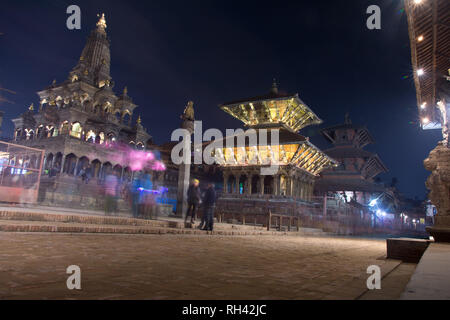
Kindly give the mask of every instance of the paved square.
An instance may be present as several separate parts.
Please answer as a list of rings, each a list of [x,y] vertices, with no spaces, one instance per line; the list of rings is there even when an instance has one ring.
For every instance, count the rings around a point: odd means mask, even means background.
[[[0,298],[5,299],[356,299],[366,290],[367,266],[375,264],[386,270],[390,262],[379,258],[385,255],[385,241],[360,239],[277,236],[256,236],[238,237],[171,235],[119,235],[0,233]],[[81,291],[69,291],[66,286],[66,267],[77,264],[81,269]]]

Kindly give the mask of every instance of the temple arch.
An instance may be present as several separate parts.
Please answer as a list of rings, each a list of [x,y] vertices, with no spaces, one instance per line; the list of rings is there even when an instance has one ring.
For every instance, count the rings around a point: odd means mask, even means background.
[[[60,132],[63,136],[63,134],[68,134],[69,132],[69,123],[67,120],[63,122],[60,127]]]
[[[81,137],[82,131],[82,127],[80,123],[78,122],[74,122],[71,127],[70,135],[73,137],[80,139]]]
[[[74,175],[76,167],[77,158],[72,152],[65,157],[63,172],[69,175]]]

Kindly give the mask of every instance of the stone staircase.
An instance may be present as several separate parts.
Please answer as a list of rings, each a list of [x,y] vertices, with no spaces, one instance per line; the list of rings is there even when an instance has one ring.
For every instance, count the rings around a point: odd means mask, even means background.
[[[185,228],[182,219],[148,220],[125,217],[74,213],[64,213],[52,212],[46,213],[30,211],[24,210],[13,211],[15,210],[0,211],[0,232],[51,232],[74,233],[94,233],[117,234],[188,234],[195,235],[206,234],[206,232],[195,228]],[[319,229],[314,229],[306,228],[291,232],[285,231],[268,231],[264,228],[260,226],[226,224],[222,223],[216,223],[213,234],[231,236],[260,235],[320,236],[327,236],[328,234]]]

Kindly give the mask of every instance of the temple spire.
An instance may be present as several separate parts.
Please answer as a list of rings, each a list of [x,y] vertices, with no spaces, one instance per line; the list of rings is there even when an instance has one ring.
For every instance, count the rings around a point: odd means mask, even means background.
[[[106,22],[105,15],[102,14],[96,24],[96,28],[91,32],[83,49],[79,60],[77,64],[71,72],[69,78],[72,82],[75,78],[81,81],[86,81],[92,85],[100,87],[109,86],[114,87],[110,74],[110,44],[106,32],[107,27]]]
[[[106,22],[105,15],[103,12],[101,16],[99,14],[96,16],[100,17],[100,18],[96,25],[98,30],[102,32],[106,32],[107,25]]]

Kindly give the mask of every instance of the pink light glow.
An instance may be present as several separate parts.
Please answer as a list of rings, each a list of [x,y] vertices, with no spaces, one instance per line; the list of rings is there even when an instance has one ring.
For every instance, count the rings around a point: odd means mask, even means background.
[[[113,165],[118,164],[123,167],[129,167],[133,171],[139,171],[147,168],[156,171],[162,171],[167,170],[163,162],[156,159],[154,153],[150,151],[140,150],[136,150],[128,145],[121,143],[116,142],[108,145],[104,144],[96,146],[101,147],[114,152],[110,157],[113,163]],[[91,155],[90,160],[95,159],[95,155]]]

